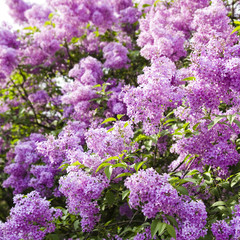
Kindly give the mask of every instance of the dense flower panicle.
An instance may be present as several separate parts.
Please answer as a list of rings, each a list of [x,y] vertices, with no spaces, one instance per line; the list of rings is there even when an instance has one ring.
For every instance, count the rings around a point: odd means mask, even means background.
[[[141,170],[125,180],[125,186],[130,190],[129,201],[130,207],[135,208],[140,207],[144,215],[149,218],[154,218],[157,213],[161,212],[168,215],[174,216],[178,216],[176,220],[177,220],[180,229],[176,231],[178,239],[186,240],[188,239],[195,240],[206,235],[207,231],[205,228],[207,216],[206,208],[202,201],[194,202],[189,198],[185,199],[179,196],[176,189],[173,188],[168,181],[168,174],[160,175],[152,168],[149,168],[145,171]]]
[[[236,205],[233,212],[234,216],[232,220],[230,221],[230,225],[232,229],[233,233],[232,236],[234,240],[237,240],[239,238],[240,232],[240,205],[238,205],[240,204]]]
[[[138,79],[139,87],[135,88],[126,89],[126,93],[124,97],[124,101],[127,106],[127,114],[137,123],[142,121],[144,125],[144,129],[146,133],[151,134],[158,132],[158,127],[160,120],[163,116],[164,112],[169,108],[174,108],[180,104],[183,96],[183,92],[181,88],[171,84],[172,79],[175,77],[176,67],[174,63],[169,59],[164,57],[159,59],[153,63],[151,67],[144,67],[144,74],[139,76]]]
[[[78,81],[84,85],[91,85],[93,86],[97,84],[102,83],[101,78],[103,75],[101,62],[94,58],[90,56],[89,57],[82,59],[79,63],[74,66],[74,68],[69,71],[69,76],[73,78]]]
[[[99,214],[99,208],[96,201],[101,195],[101,193],[107,185],[107,182],[103,182],[100,177],[94,177],[88,174],[84,171],[80,169],[76,171],[71,171],[65,176],[60,178],[59,182],[60,186],[60,191],[66,196],[68,208],[71,213],[80,214],[82,219],[81,224],[83,231],[87,231],[87,232],[91,231],[100,218]]]
[[[49,96],[46,91],[42,90],[40,90],[35,93],[29,95],[28,98],[34,106],[39,106],[47,104],[48,100],[49,100]]]
[[[130,150],[135,148],[137,146],[132,146],[130,145],[131,141],[131,138],[133,138],[133,130],[131,125],[129,122],[121,121],[117,121],[113,126],[113,130],[109,131],[105,128],[100,128],[92,129],[90,128],[86,134],[86,141],[88,146],[93,152],[98,154],[100,157],[113,156],[117,156],[122,153],[123,150],[127,150],[130,151]]]
[[[49,15],[52,11],[50,10],[52,9],[44,8],[40,5],[36,4],[34,4],[31,8],[25,11],[24,14],[28,22],[31,26],[36,26],[41,28],[45,23],[45,22],[49,20]]]
[[[58,168],[63,162],[67,161],[67,156],[66,156],[69,151],[73,151],[77,149],[82,149],[81,144],[84,144],[85,140],[84,134],[86,130],[86,124],[75,121],[76,122],[68,122],[68,124],[64,127],[62,131],[56,139],[53,135],[49,135],[46,141],[37,143],[37,150],[42,156],[46,157],[49,165],[55,168]]]
[[[44,136],[40,134],[31,134],[29,140],[23,141],[18,143],[18,144],[15,148],[15,154],[14,162],[9,165],[5,167],[4,171],[10,175],[8,179],[3,182],[3,186],[6,187],[11,187],[15,190],[14,191],[15,194],[23,192],[23,191],[29,187],[29,182],[31,177],[29,171],[32,165],[36,163],[40,158],[40,156],[36,151],[36,142],[41,142],[45,140]]]
[[[31,8],[31,4],[28,3],[22,0],[6,0],[6,4],[8,5],[10,11],[9,12],[9,13],[13,18],[16,22],[21,24],[22,23],[27,22],[27,20],[24,14],[26,10],[27,10]]]
[[[120,82],[117,86],[114,80],[109,80],[110,85],[111,84],[107,90],[112,92],[112,93],[107,103],[107,105],[109,109],[112,114],[125,114],[127,113],[127,109],[126,105],[123,101],[123,99],[124,95],[122,91],[124,87],[124,84]]]
[[[240,230],[240,205],[238,204],[239,205],[235,205],[235,207],[232,213],[233,214],[233,218],[228,223],[224,220],[219,220],[212,224],[211,229],[213,234],[216,239],[217,240],[228,240],[231,235],[231,239],[236,240],[239,238]]]
[[[143,212],[146,217],[151,218],[155,217],[158,212],[162,211],[166,214],[168,214],[176,209],[175,206],[179,203],[178,195],[177,191],[168,183],[167,178],[168,180],[168,175],[166,174],[162,176],[157,173],[153,168],[150,168],[145,171],[141,170],[137,173],[126,179],[125,185],[130,191],[129,201],[130,207],[135,208],[141,206]]]
[[[169,57],[171,60],[176,61],[183,57],[187,56],[184,47],[185,40],[190,37],[190,31],[193,30],[189,27],[192,20],[193,20],[194,12],[199,8],[201,8],[207,5],[209,1],[205,0],[199,1],[178,1],[174,1],[170,6],[166,6],[164,2],[156,4],[158,6],[152,6],[150,11],[147,13],[146,18],[140,19],[140,26],[141,32],[137,41],[138,44],[141,48],[142,46],[141,53],[146,59],[152,59],[154,62],[154,59],[163,56]]]
[[[114,42],[110,42],[112,43],[108,43],[103,49],[103,56],[106,60],[104,64],[104,67],[108,68],[117,69],[126,68],[128,67],[127,62],[128,64],[129,60],[127,56],[128,52],[127,48],[122,45],[122,44]]]
[[[18,49],[20,45],[20,41],[17,40],[17,36],[16,32],[11,31],[10,27],[6,26],[7,25],[2,25],[0,29],[0,44],[1,46],[5,46],[9,48],[11,48]]]
[[[3,240],[9,239],[16,240],[20,239],[29,240],[34,239],[39,240],[43,240],[45,236],[49,233],[54,232],[55,228],[54,219],[61,216],[61,210],[52,208],[51,209],[50,204],[45,198],[41,198],[39,192],[34,191],[25,196],[19,194],[14,197],[15,208],[14,206],[10,212],[10,217],[5,224],[1,223],[0,226],[0,239]]]
[[[83,121],[87,124],[89,124],[93,113],[91,107],[94,109],[94,103],[90,103],[90,100],[97,97],[96,92],[98,88],[92,88],[97,84],[103,83],[101,79],[103,75],[101,62],[94,58],[89,56],[89,57],[82,59],[79,64],[76,64],[69,72],[69,76],[76,80],[70,83],[64,85],[64,94],[62,97],[62,102],[65,104],[72,104],[74,111],[72,115],[74,119],[79,121]]]
[[[197,156],[191,165],[192,168],[198,167],[202,167],[206,165],[209,165],[216,169],[219,168],[221,169],[223,175],[225,175],[228,171],[229,166],[236,165],[240,158],[240,156],[236,149],[235,145],[229,140],[233,138],[239,131],[239,129],[235,124],[233,127],[236,133],[231,130],[230,128],[220,124],[215,126],[210,130],[208,129],[209,121],[203,121],[202,119],[202,123],[199,127],[199,134],[191,137],[192,138],[182,138],[177,140],[175,144],[174,143],[171,150],[179,154],[179,158],[175,161],[179,163],[189,154],[192,156]],[[170,164],[170,169],[172,169],[176,166],[173,162],[171,166]],[[182,167],[185,168],[184,164]]]
[[[50,26],[46,26],[42,31],[39,31],[34,34],[34,38],[33,38],[29,36],[22,41],[22,45],[20,53],[22,57],[23,55],[22,61],[26,64],[34,65],[38,65],[43,64],[44,66],[48,66],[52,64],[54,63],[52,62],[58,61],[58,57],[54,54],[61,49],[64,49],[60,45],[61,42],[56,38],[56,33],[54,29]],[[30,40],[31,44],[29,46],[29,42]]]
[[[1,88],[3,88],[4,87],[6,82],[6,78],[10,76],[13,71],[16,67],[19,62],[18,57],[18,51],[20,44],[21,43],[17,40],[17,36],[16,32],[11,31],[10,27],[6,25],[2,24],[0,28],[0,78]]]
[[[229,238],[232,234],[233,232],[231,227],[223,220],[219,220],[212,224],[211,230],[213,234],[216,239],[217,240],[229,240]]]
[[[206,208],[203,202],[201,201],[181,201],[180,205],[178,206],[179,208],[177,212],[179,218],[178,222],[179,230],[175,231],[177,232],[177,239],[182,240],[195,240],[205,236],[207,233],[207,229],[205,228],[207,221],[207,213]]]

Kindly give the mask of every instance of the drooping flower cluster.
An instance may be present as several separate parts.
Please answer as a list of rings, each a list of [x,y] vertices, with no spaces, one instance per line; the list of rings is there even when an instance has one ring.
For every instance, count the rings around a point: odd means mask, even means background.
[[[231,220],[229,224],[224,220],[217,221],[214,223],[212,225],[211,229],[213,234],[216,239],[216,240],[229,239],[230,236],[232,238],[230,239],[236,240],[239,238],[240,230],[240,206],[238,205],[236,205],[233,212],[233,219]]]
[[[129,60],[127,56],[128,51],[126,47],[125,47],[119,43],[111,42],[112,43],[108,43],[103,49],[103,56],[106,60],[103,67],[115,69],[127,68],[127,64]]]
[[[17,39],[17,35],[9,29],[10,28],[4,25],[0,27],[0,82],[4,88],[5,84],[5,79],[10,76],[10,75],[17,65],[18,64],[18,60],[17,56],[18,54],[18,50],[20,43]]]
[[[164,116],[164,112],[169,108],[174,108],[178,106],[181,102],[183,95],[181,88],[174,86],[171,82],[175,77],[176,71],[176,67],[174,63],[169,59],[164,57],[158,59],[149,67],[144,67],[144,74],[139,76],[138,79],[139,87],[127,89],[127,91],[124,97],[124,101],[127,106],[127,114],[133,119],[135,123],[143,122],[145,132],[152,134],[157,133],[158,128],[160,121]]]
[[[4,187],[10,187],[10,186],[14,189],[14,193],[17,194],[17,193],[21,193],[26,189],[31,186],[31,176],[30,172],[31,166],[39,161],[40,157],[40,156],[36,151],[36,144],[37,142],[41,142],[45,140],[44,136],[40,134],[32,134],[29,138],[28,140],[20,142],[18,144],[15,148],[15,155],[14,162],[9,165],[5,167],[4,171],[10,175],[8,179],[3,182]]]
[[[186,52],[184,48],[184,44],[187,38],[189,38],[191,29],[190,24],[193,19],[193,15],[196,10],[203,7],[207,6],[209,0],[193,1],[182,1],[174,1],[170,6],[166,6],[167,4],[159,2],[156,7],[152,6],[150,11],[147,14],[146,18],[142,18],[140,21],[140,26],[141,32],[137,41],[138,45],[142,48],[141,53],[145,58],[150,59],[158,58],[164,55],[174,61],[178,60],[182,57],[186,57]]]
[[[55,228],[54,220],[62,215],[61,210],[50,207],[50,203],[45,198],[41,198],[38,192],[34,191],[25,196],[19,194],[15,195],[14,199],[15,207],[11,209],[10,213],[10,217],[5,224],[0,222],[0,240],[13,239],[11,240],[19,239],[30,240],[34,239],[39,240],[43,240],[45,236],[49,233],[54,232]]]
[[[67,104],[71,104],[74,108],[74,119],[78,120],[82,120],[89,124],[89,121],[92,115],[90,109],[91,105],[92,104],[88,101],[96,97],[96,89],[92,88],[97,84],[102,83],[101,77],[103,76],[102,68],[102,64],[96,59],[92,57],[88,57],[81,60],[80,63],[75,65],[69,72],[69,76],[75,79],[75,81],[65,85],[65,93],[62,99],[63,103]]]
[[[84,171],[80,169],[76,171],[70,171],[66,176],[62,177],[59,182],[60,186],[60,191],[66,196],[68,208],[71,213],[80,214],[81,218],[82,218],[81,222],[82,230],[87,232],[92,231],[94,226],[98,221],[100,217],[98,213],[99,213],[99,208],[96,200],[101,196],[101,193],[107,185],[107,183],[102,181],[101,177],[94,177],[88,174]]]
[[[129,203],[132,208],[136,208],[140,207],[144,215],[149,218],[153,218],[159,213],[160,213],[172,216],[177,216],[176,219],[180,230],[176,230],[178,239],[186,240],[189,239],[195,240],[202,236],[203,237],[207,232],[205,228],[207,216],[206,207],[202,201],[195,202],[189,198],[184,199],[184,198],[179,196],[177,190],[172,187],[168,181],[168,174],[160,175],[152,168],[149,168],[145,171],[141,170],[137,173],[126,179],[125,186],[130,190]]]
[[[106,128],[102,128],[92,129],[90,128],[86,134],[86,141],[89,148],[95,153],[96,153],[103,158],[107,156],[117,156],[122,153],[123,149],[129,151],[135,147],[136,146],[131,146],[131,139],[133,136],[133,130],[131,125],[129,122],[121,121],[117,121],[113,126],[113,127],[112,131],[108,131]]]

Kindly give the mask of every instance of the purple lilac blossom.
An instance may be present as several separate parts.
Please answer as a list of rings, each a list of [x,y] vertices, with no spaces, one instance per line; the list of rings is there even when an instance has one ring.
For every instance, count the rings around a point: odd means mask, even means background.
[[[14,240],[20,239],[29,240],[33,239],[38,240],[43,240],[45,236],[49,233],[54,232],[55,228],[54,220],[62,215],[61,210],[50,207],[50,203],[45,198],[41,198],[39,192],[33,191],[25,196],[20,194],[15,195],[14,200],[15,206],[10,211],[10,218],[4,223],[0,223],[0,239],[3,240],[9,239]]]

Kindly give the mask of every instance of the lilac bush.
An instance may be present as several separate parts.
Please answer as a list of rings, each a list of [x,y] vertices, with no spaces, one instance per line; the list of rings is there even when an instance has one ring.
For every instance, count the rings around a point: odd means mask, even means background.
[[[240,129],[240,47],[239,42],[240,30],[239,1],[221,0],[176,0],[172,1],[134,0],[48,0],[45,6],[27,3],[23,0],[6,0],[10,14],[19,27],[18,32],[4,22],[0,28],[0,188],[0,240],[50,239],[117,239],[121,240],[156,239],[174,240],[239,239]]]

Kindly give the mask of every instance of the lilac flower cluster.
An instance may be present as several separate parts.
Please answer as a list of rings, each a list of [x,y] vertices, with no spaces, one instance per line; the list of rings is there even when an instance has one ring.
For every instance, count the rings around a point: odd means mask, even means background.
[[[0,82],[3,86],[4,88],[5,84],[5,79],[10,76],[10,75],[17,65],[18,63],[18,50],[20,43],[21,42],[17,41],[17,37],[16,33],[12,32],[8,26],[4,26],[3,24],[0,28]]]
[[[21,23],[26,22],[27,20],[24,14],[26,10],[30,9],[31,7],[31,5],[22,0],[10,0],[6,1],[6,3],[8,6],[10,10],[10,14],[16,22]]]
[[[145,228],[145,229],[143,233],[138,233],[134,238],[134,240],[147,240],[156,239],[156,237],[155,235],[152,239],[151,232],[151,231],[150,227],[149,227]]]
[[[235,144],[231,141],[227,140],[233,139],[239,131],[239,128],[235,125],[233,126],[235,133],[228,127],[224,125],[218,125],[214,126],[211,130],[208,130],[209,121],[202,121],[201,128],[199,126],[199,134],[194,136],[190,138],[184,138],[178,139],[176,143],[172,147],[171,151],[173,151],[179,154],[178,160],[172,163],[171,168],[172,169],[183,160],[189,153],[192,156],[197,156],[192,165],[192,169],[200,166],[210,165],[216,169],[219,168],[221,169],[220,173],[224,176],[228,171],[229,166],[237,164],[240,158],[240,156],[236,149]]]
[[[96,200],[101,196],[101,193],[107,185],[107,182],[103,182],[102,177],[94,177],[88,174],[84,171],[80,169],[76,171],[71,171],[65,176],[60,178],[59,182],[60,186],[60,191],[66,196],[68,208],[71,213],[80,214],[81,218],[81,222],[82,230],[87,232],[92,231],[94,226],[98,222],[100,217],[99,214],[99,208]]]
[[[3,186],[5,187],[9,187],[11,186],[14,190],[15,194],[23,192],[26,189],[31,186],[31,176],[30,172],[31,166],[39,161],[40,157],[40,156],[36,151],[36,142],[40,142],[45,140],[44,136],[40,134],[31,134],[31,136],[25,141],[19,142],[17,146],[15,148],[15,155],[14,162],[9,165],[5,167],[4,171],[10,175],[8,179],[3,182]]]
[[[77,120],[81,120],[89,124],[90,118],[92,117],[92,113],[90,110],[91,105],[89,101],[90,100],[96,97],[96,90],[92,87],[97,84],[102,83],[101,77],[103,76],[102,68],[102,64],[96,59],[92,57],[88,57],[81,60],[80,63],[75,65],[69,72],[69,76],[75,79],[75,81],[65,85],[65,92],[62,98],[62,102],[65,104],[71,104],[74,108],[74,113],[73,117]]]
[[[152,6],[146,17],[140,20],[140,26],[141,32],[137,41],[138,45],[142,48],[141,53],[145,58],[150,59],[158,58],[164,55],[174,61],[186,56],[186,52],[184,49],[184,44],[186,40],[190,35],[191,28],[189,28],[190,24],[193,19],[193,15],[196,10],[205,6],[207,6],[208,2],[207,0],[203,0],[199,1],[176,1],[168,7],[163,2],[156,5],[156,7]]]
[[[86,141],[89,148],[90,149],[95,153],[97,153],[100,157],[113,156],[117,156],[122,153],[123,150],[128,150],[134,149],[135,146],[131,146],[131,140],[133,137],[134,132],[133,131],[132,126],[129,122],[121,121],[117,121],[113,126],[113,130],[108,132],[109,131],[105,128],[101,128],[93,129],[90,128],[86,134]]]
[[[127,106],[127,115],[134,119],[134,123],[143,122],[145,132],[151,134],[157,133],[160,121],[163,116],[165,111],[169,108],[174,108],[178,106],[181,102],[183,95],[182,89],[178,87],[171,84],[172,80],[175,78],[176,70],[176,66],[169,58],[164,57],[155,60],[151,67],[144,67],[144,74],[139,76],[138,79],[139,87],[135,88],[126,89],[126,93],[124,97],[124,101]]]
[[[119,43],[111,42],[112,43],[108,43],[103,49],[103,55],[106,60],[104,64],[104,67],[108,68],[117,69],[126,68],[128,67],[127,62],[129,62],[129,60],[127,56],[128,51],[126,47],[125,47]]]
[[[220,220],[213,223],[211,229],[213,234],[216,239],[217,240],[225,240],[229,239],[231,236],[231,239],[236,240],[239,238],[240,230],[239,225],[240,227],[240,205],[236,205],[233,212],[233,216],[232,220],[230,220],[229,224],[224,220]]]
[[[50,203],[45,198],[41,198],[38,192],[34,191],[25,196],[18,194],[14,198],[15,207],[11,209],[10,213],[10,217],[6,223],[0,223],[0,239],[3,240],[9,239],[14,240],[22,239],[27,240],[35,239],[38,240],[43,240],[45,236],[49,233],[54,232],[55,228],[54,220],[62,215],[61,210],[50,207]]]
[[[130,190],[129,203],[132,208],[136,208],[140,207],[144,215],[149,218],[153,218],[159,213],[165,214],[176,217],[177,223],[178,221],[179,230],[176,230],[177,234],[177,239],[187,240],[188,239],[194,240],[206,235],[207,231],[205,228],[207,216],[206,207],[202,201],[195,202],[189,198],[184,198],[179,196],[177,190],[172,187],[168,181],[168,174],[160,175],[152,168],[148,168],[146,171],[142,170],[135,174],[127,178],[125,182],[125,186]]]

